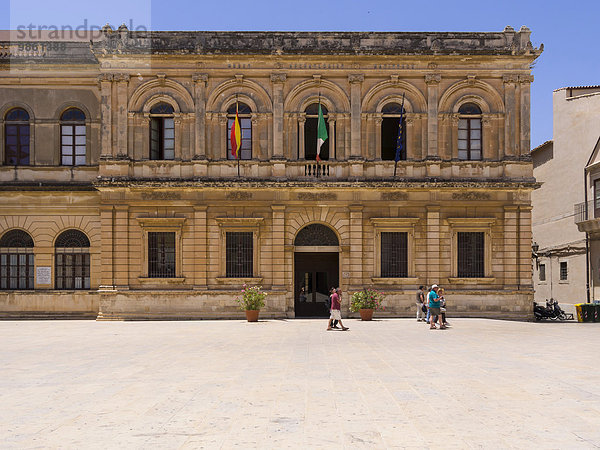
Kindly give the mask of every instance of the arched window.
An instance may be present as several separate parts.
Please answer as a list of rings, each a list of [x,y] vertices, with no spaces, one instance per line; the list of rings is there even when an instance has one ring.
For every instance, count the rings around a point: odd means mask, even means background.
[[[33,250],[34,244],[33,240],[29,234],[22,230],[11,230],[4,234],[0,240],[0,289],[34,289],[34,259]]]
[[[294,246],[339,246],[339,241],[334,231],[330,228],[321,224],[309,224],[299,231],[294,241]]]
[[[7,165],[30,165],[30,133],[29,114],[23,108],[14,108],[7,113],[5,117],[5,161]]]
[[[82,232],[74,229],[63,231],[57,238],[55,244],[55,289],[63,289],[67,290],[82,289],[90,289],[90,256],[89,252],[90,242],[86,235]]]
[[[150,160],[174,160],[174,135],[175,131],[174,126],[174,110],[172,106],[161,101],[150,109]]]
[[[465,103],[459,107],[458,144],[458,158],[461,160],[482,160],[482,129],[481,110],[476,104],[470,103]]]
[[[383,119],[381,129],[381,160],[395,160],[396,153],[398,145],[398,141],[401,112],[403,108],[399,103],[387,103],[382,109]],[[406,160],[406,131],[405,110],[402,114],[402,125],[400,160]]]
[[[69,166],[86,165],[86,133],[85,114],[80,110],[76,108],[70,108],[63,112],[60,119],[61,125],[61,164]]]
[[[319,104],[315,103],[308,106],[305,111],[306,117],[306,121],[304,127],[304,142],[305,160],[315,160],[317,155],[318,125],[318,112]],[[333,148],[330,144],[329,133],[328,110],[322,103],[321,106],[322,113],[325,121],[328,137],[321,146],[320,155],[321,160],[330,160],[330,148],[331,150],[331,155],[333,158]]]
[[[244,103],[238,102],[237,105],[238,117],[241,130],[241,146],[240,159],[244,160],[248,160],[252,158],[252,139],[251,108]],[[235,120],[236,112],[236,102],[228,108],[227,113],[227,159],[235,159],[237,158],[231,153],[231,130]]]

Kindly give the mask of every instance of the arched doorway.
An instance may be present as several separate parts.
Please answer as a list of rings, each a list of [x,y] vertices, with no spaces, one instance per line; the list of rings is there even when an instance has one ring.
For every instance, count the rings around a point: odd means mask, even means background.
[[[329,316],[328,307],[329,291],[331,287],[339,287],[339,241],[334,231],[330,228],[321,224],[310,224],[301,229],[294,240],[295,250],[294,258],[295,276],[295,317],[325,317]]]

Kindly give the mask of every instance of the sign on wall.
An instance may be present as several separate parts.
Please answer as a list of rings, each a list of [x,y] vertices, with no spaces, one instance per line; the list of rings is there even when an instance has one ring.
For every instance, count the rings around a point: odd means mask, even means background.
[[[36,276],[37,284],[44,285],[50,285],[51,283],[51,267],[42,266],[38,266],[36,269]]]

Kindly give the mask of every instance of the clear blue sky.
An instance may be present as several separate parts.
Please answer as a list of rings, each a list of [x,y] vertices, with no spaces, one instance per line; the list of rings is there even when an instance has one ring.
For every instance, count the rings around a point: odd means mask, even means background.
[[[600,84],[600,40],[599,35],[600,1],[596,0],[566,2],[550,1],[506,0],[502,2],[485,0],[452,2],[446,0],[408,1],[305,0],[296,2],[267,0],[188,1],[98,0],[78,2],[65,0],[0,0],[0,29],[14,28],[20,24],[67,25],[76,26],[81,24],[102,25],[107,22],[115,25],[132,20],[135,25],[143,25],[155,30],[216,30],[383,31],[501,31],[508,24],[517,30],[524,24],[532,30],[532,40],[535,46],[544,43],[545,51],[535,64],[531,97],[532,107],[532,147],[552,138],[552,90],[567,86]]]

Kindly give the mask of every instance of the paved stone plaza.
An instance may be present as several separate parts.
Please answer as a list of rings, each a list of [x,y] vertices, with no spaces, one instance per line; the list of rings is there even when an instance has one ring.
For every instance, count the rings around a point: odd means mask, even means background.
[[[351,330],[326,332],[324,320],[263,321],[253,324],[240,321],[122,322],[69,321],[0,321],[0,427],[2,448],[335,448],[600,448],[600,324],[510,322],[478,319],[454,319],[452,329],[429,331],[427,325],[406,318],[365,322],[349,319],[344,322]]]

